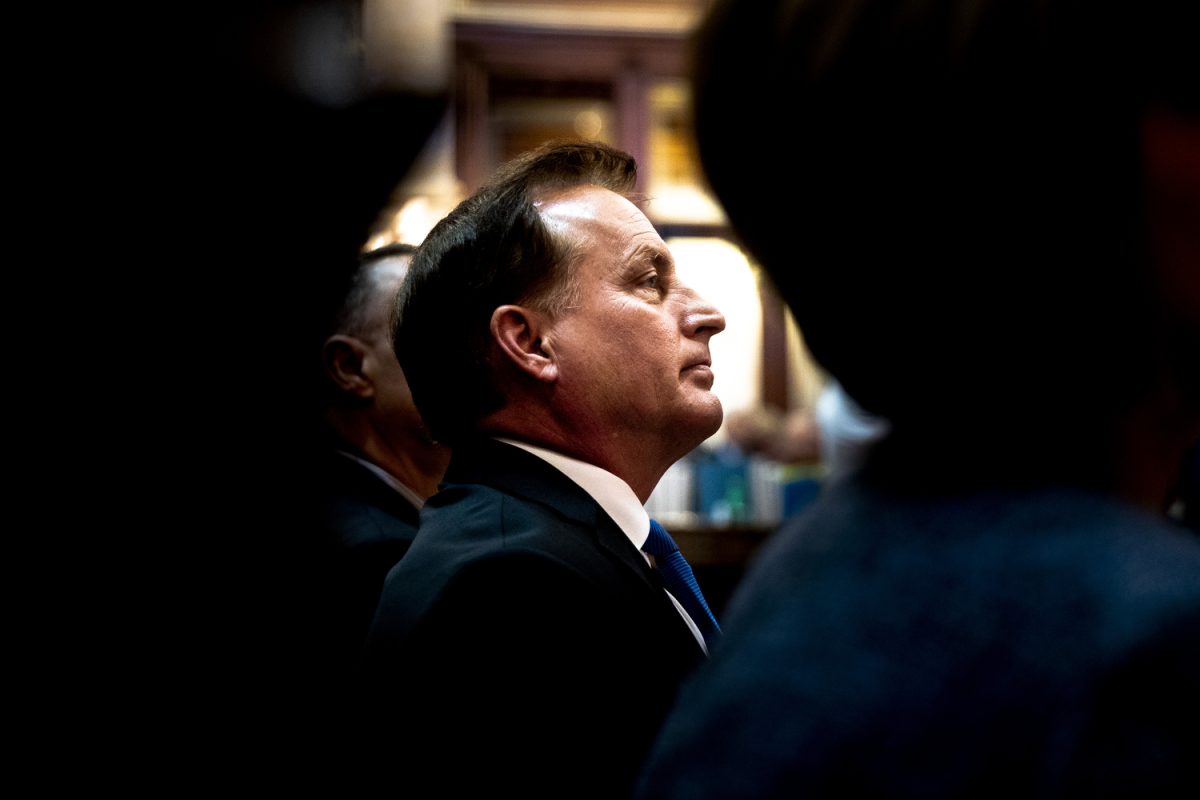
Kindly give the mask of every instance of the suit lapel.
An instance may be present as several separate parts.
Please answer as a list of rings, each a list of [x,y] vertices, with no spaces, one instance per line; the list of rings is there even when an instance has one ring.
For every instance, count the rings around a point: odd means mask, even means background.
[[[549,463],[522,449],[490,439],[482,439],[456,446],[444,483],[480,483],[492,486],[504,492],[538,504],[592,532],[598,548],[636,574],[647,586],[658,587],[653,571],[642,555],[615,522],[585,490]]]
[[[457,444],[443,484],[467,483],[488,485],[506,493],[537,504],[566,520],[572,529],[582,531],[593,538],[595,549],[610,561],[620,564],[623,571],[646,590],[647,602],[662,616],[662,630],[678,631],[677,645],[703,659],[703,652],[666,593],[661,578],[650,566],[643,555],[599,504],[581,487],[549,463],[520,448],[490,439],[478,439],[471,442]]]

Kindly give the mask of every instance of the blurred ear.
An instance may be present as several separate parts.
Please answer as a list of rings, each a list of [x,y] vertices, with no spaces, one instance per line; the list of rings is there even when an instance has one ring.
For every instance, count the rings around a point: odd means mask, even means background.
[[[538,380],[552,382],[557,379],[557,366],[551,354],[543,346],[542,334],[545,320],[538,312],[517,305],[505,305],[497,308],[493,313],[490,327],[492,336],[504,357],[518,369]]]
[[[355,337],[339,334],[327,338],[322,350],[324,368],[330,379],[343,391],[365,399],[374,395],[375,389],[373,381],[364,373],[364,362],[368,355],[368,349],[364,343]]]

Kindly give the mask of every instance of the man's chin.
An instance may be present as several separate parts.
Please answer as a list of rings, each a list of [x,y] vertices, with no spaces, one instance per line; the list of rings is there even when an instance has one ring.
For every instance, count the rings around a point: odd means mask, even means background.
[[[693,424],[688,426],[694,433],[695,443],[693,447],[698,446],[713,435],[720,429],[723,419],[723,410],[720,400],[710,392],[704,403],[695,411]]]

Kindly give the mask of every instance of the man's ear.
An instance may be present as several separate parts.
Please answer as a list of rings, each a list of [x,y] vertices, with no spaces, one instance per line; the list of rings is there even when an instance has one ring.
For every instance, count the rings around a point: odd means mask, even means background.
[[[502,354],[518,369],[541,381],[552,382],[557,379],[557,364],[552,355],[543,345],[543,337],[546,320],[539,312],[518,305],[505,305],[497,308],[492,315],[490,329],[493,340],[497,343]]]
[[[342,391],[367,399],[375,394],[374,382],[364,373],[364,361],[368,353],[367,348],[362,341],[352,336],[337,334],[328,338],[323,345],[322,354],[325,371],[330,378]]]

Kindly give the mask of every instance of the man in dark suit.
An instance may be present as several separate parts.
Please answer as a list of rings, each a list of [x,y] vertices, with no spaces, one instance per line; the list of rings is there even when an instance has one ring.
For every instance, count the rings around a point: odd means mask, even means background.
[[[316,587],[324,593],[322,622],[328,627],[324,656],[329,657],[333,681],[342,686],[357,664],[387,573],[407,551],[416,533],[421,505],[436,491],[449,459],[450,450],[434,440],[424,426],[392,346],[392,316],[395,300],[415,247],[398,242],[364,254],[331,296],[337,299],[321,347],[323,443],[325,450],[314,496],[320,533],[317,548],[319,565],[328,579]]]
[[[752,2],[719,0],[700,32],[693,84],[700,160],[736,231],[788,302],[814,356],[861,406],[888,419],[892,429],[857,473],[835,483],[764,546],[725,610],[722,646],[685,684],[639,783],[640,798],[889,797],[1200,797],[1200,540],[1165,514],[1185,454],[1200,432],[1200,91],[1195,5],[1166,2],[1072,3],[1053,0]],[[746,136],[786,130],[778,148]]]
[[[630,785],[680,681],[707,653],[706,621],[684,610],[685,599],[668,592],[652,559],[641,551],[651,531],[644,504],[666,469],[718,429],[723,413],[713,385],[708,341],[725,326],[723,316],[679,279],[670,252],[646,216],[630,199],[637,168],[631,156],[598,142],[550,143],[502,166],[493,179],[437,225],[418,250],[399,300],[395,346],[426,424],[455,450],[440,492],[426,503],[415,544],[387,579],[371,634],[363,670],[369,758],[405,784],[430,781],[443,793],[485,788],[490,796],[622,797]]]

